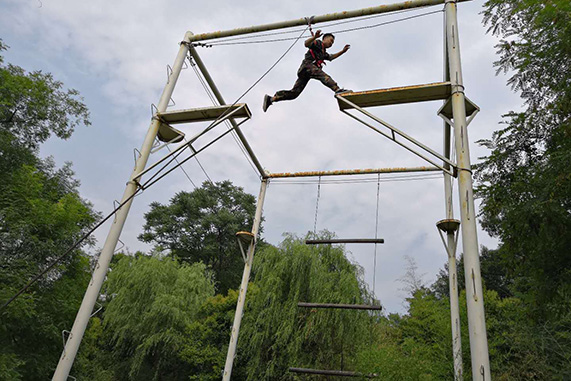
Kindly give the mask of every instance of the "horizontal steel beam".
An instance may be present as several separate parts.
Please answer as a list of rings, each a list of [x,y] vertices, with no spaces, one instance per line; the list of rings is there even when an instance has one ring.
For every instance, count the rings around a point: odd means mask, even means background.
[[[435,167],[398,167],[394,168],[378,168],[364,169],[342,170],[320,171],[293,172],[273,173],[266,172],[265,178],[283,178],[306,177],[331,176],[356,175],[370,174],[391,173],[419,172],[436,171],[443,171],[439,168]]]
[[[435,5],[444,4],[446,0],[412,0],[407,2],[383,5],[355,10],[332,13],[317,16],[313,16],[313,24],[331,21],[353,18],[397,11]],[[292,20],[254,26],[240,28],[229,30],[198,34],[191,36],[190,42],[210,40],[220,38],[247,34],[307,25],[307,19],[305,17]],[[455,0],[458,2],[471,1],[469,0]]]
[[[315,303],[299,302],[298,307],[309,308],[313,308],[336,309],[347,309],[368,310],[382,310],[382,306],[368,305],[344,304],[322,303]]]
[[[380,244],[384,243],[384,239],[379,239],[375,238],[371,239],[363,238],[357,238],[353,239],[307,239],[304,243],[308,245],[323,244],[335,244],[356,243],[371,243]]]
[[[303,368],[289,368],[289,371],[293,373],[307,374],[322,375],[339,376],[346,377],[359,377],[374,378],[378,376],[375,374],[368,374],[368,375],[357,372],[348,371],[332,370],[322,370]]]

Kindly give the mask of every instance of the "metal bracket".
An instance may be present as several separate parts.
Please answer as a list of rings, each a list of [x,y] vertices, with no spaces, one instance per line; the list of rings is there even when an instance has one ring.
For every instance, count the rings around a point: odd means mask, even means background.
[[[159,151],[160,150],[170,144],[172,144],[180,141],[180,138],[177,136],[171,140],[162,144],[156,140],[158,143],[155,146],[154,144],[154,148],[149,152],[152,154]]]
[[[449,257],[455,256],[457,246],[458,236],[459,236],[458,232],[460,224],[460,221],[455,219],[445,219],[437,222],[436,226],[442,241],[447,252]],[[443,231],[447,234],[453,234],[454,238],[453,247],[448,247],[448,246],[444,238]]]
[[[450,126],[455,127],[452,115],[452,97],[449,97],[440,109],[438,110],[437,115],[441,117],[444,121],[450,125]],[[478,106],[466,97],[464,97],[465,101],[465,107],[467,119],[466,120],[466,128],[468,126],[480,110]]]
[[[436,167],[456,178],[456,164],[447,158],[425,145],[416,140],[380,118],[372,114],[350,101],[339,95],[334,95],[338,100],[347,104],[361,113],[379,123],[391,131],[390,135],[356,116],[350,113],[346,109],[341,109],[342,112],[370,128],[414,154],[427,161]],[[446,168],[442,165],[407,145],[397,139],[397,135],[403,138],[424,151],[441,160],[445,163],[451,166],[453,170]]]
[[[93,317],[94,316],[103,309],[103,307],[100,303],[96,302],[96,305],[100,306],[99,307],[96,311],[91,314],[90,317]]]
[[[248,245],[248,249],[251,245],[254,245],[256,240],[255,241],[255,237],[253,233],[244,231],[241,231],[236,233],[236,235],[240,249],[244,262],[245,263],[246,263],[248,259],[248,255],[246,253],[244,249],[244,245]]]
[[[113,203],[113,210],[117,209],[117,206],[120,205],[120,202],[116,200],[114,200]],[[114,214],[114,223],[116,222],[117,218],[117,214],[118,210],[116,210],[116,212]]]
[[[62,334],[63,348],[63,356],[65,356],[66,350],[65,352],[66,346],[66,340],[68,339],[71,337],[72,337],[72,333],[70,331],[66,330],[62,330]],[[70,335],[66,338],[66,333]]]
[[[171,66],[167,64],[167,85],[170,81],[170,78],[173,72],[173,70]]]
[[[114,254],[116,253],[125,247],[125,246],[124,242],[119,239],[118,238],[118,242],[122,245],[121,246],[115,249]]]

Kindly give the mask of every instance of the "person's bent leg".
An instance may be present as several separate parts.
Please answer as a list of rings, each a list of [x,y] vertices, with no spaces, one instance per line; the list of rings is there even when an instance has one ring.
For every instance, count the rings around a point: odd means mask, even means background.
[[[272,102],[276,102],[286,100],[291,100],[295,99],[299,96],[306,86],[308,82],[309,78],[299,76],[291,90],[281,90],[276,92],[272,98]]]
[[[316,67],[314,67],[310,72],[310,77],[318,80],[333,91],[336,92],[340,90],[340,88],[336,82],[327,74],[321,69]]]
[[[265,95],[263,102],[262,108],[264,112],[275,102],[286,100],[292,100],[298,97],[306,86],[309,80],[308,76],[298,74],[298,78],[295,83],[291,90],[283,90],[277,91],[273,97]]]

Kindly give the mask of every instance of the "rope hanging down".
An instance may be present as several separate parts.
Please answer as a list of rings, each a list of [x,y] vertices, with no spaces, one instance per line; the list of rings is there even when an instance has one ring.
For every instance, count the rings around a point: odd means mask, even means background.
[[[379,211],[380,188],[380,173],[378,174],[377,183],[377,189],[376,212],[375,235],[375,239],[379,238],[378,237],[378,233]],[[376,280],[377,258],[377,243],[375,243],[374,248],[374,258],[373,281],[373,296],[375,299],[376,295],[375,290],[376,284]]]
[[[319,180],[317,188],[316,208],[315,211],[314,227],[313,232],[315,236],[316,234],[316,230],[318,215],[318,211],[320,196],[321,180],[321,176],[319,176]]]

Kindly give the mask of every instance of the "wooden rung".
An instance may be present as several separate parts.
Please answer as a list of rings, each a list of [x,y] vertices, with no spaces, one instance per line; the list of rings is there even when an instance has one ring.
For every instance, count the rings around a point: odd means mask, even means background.
[[[356,243],[369,243],[380,244],[384,243],[384,239],[367,239],[358,238],[354,239],[308,239],[304,242],[308,245],[325,244],[335,244]]]
[[[212,121],[217,119],[222,116],[230,114],[233,111],[237,111],[230,118],[251,118],[251,113],[248,107],[245,103],[240,103],[233,105],[226,105],[210,107],[189,109],[169,111],[166,111],[161,113],[157,113],[157,116],[161,121],[172,124]]]
[[[369,310],[382,310],[382,306],[368,305],[344,304],[322,303],[316,303],[298,302],[298,307],[311,308],[339,309],[346,309]]]
[[[380,89],[367,91],[347,93],[337,95],[336,97],[345,99],[353,103],[362,108],[389,105],[418,102],[448,99],[451,94],[451,82],[438,82],[428,84]],[[341,99],[337,99],[341,110],[350,109],[354,107],[345,102]]]
[[[336,376],[349,377],[359,377],[374,378],[378,376],[375,374],[364,374],[357,372],[348,371],[332,370],[322,370],[303,368],[297,368],[289,367],[289,371],[293,373],[307,374],[324,375]]]

